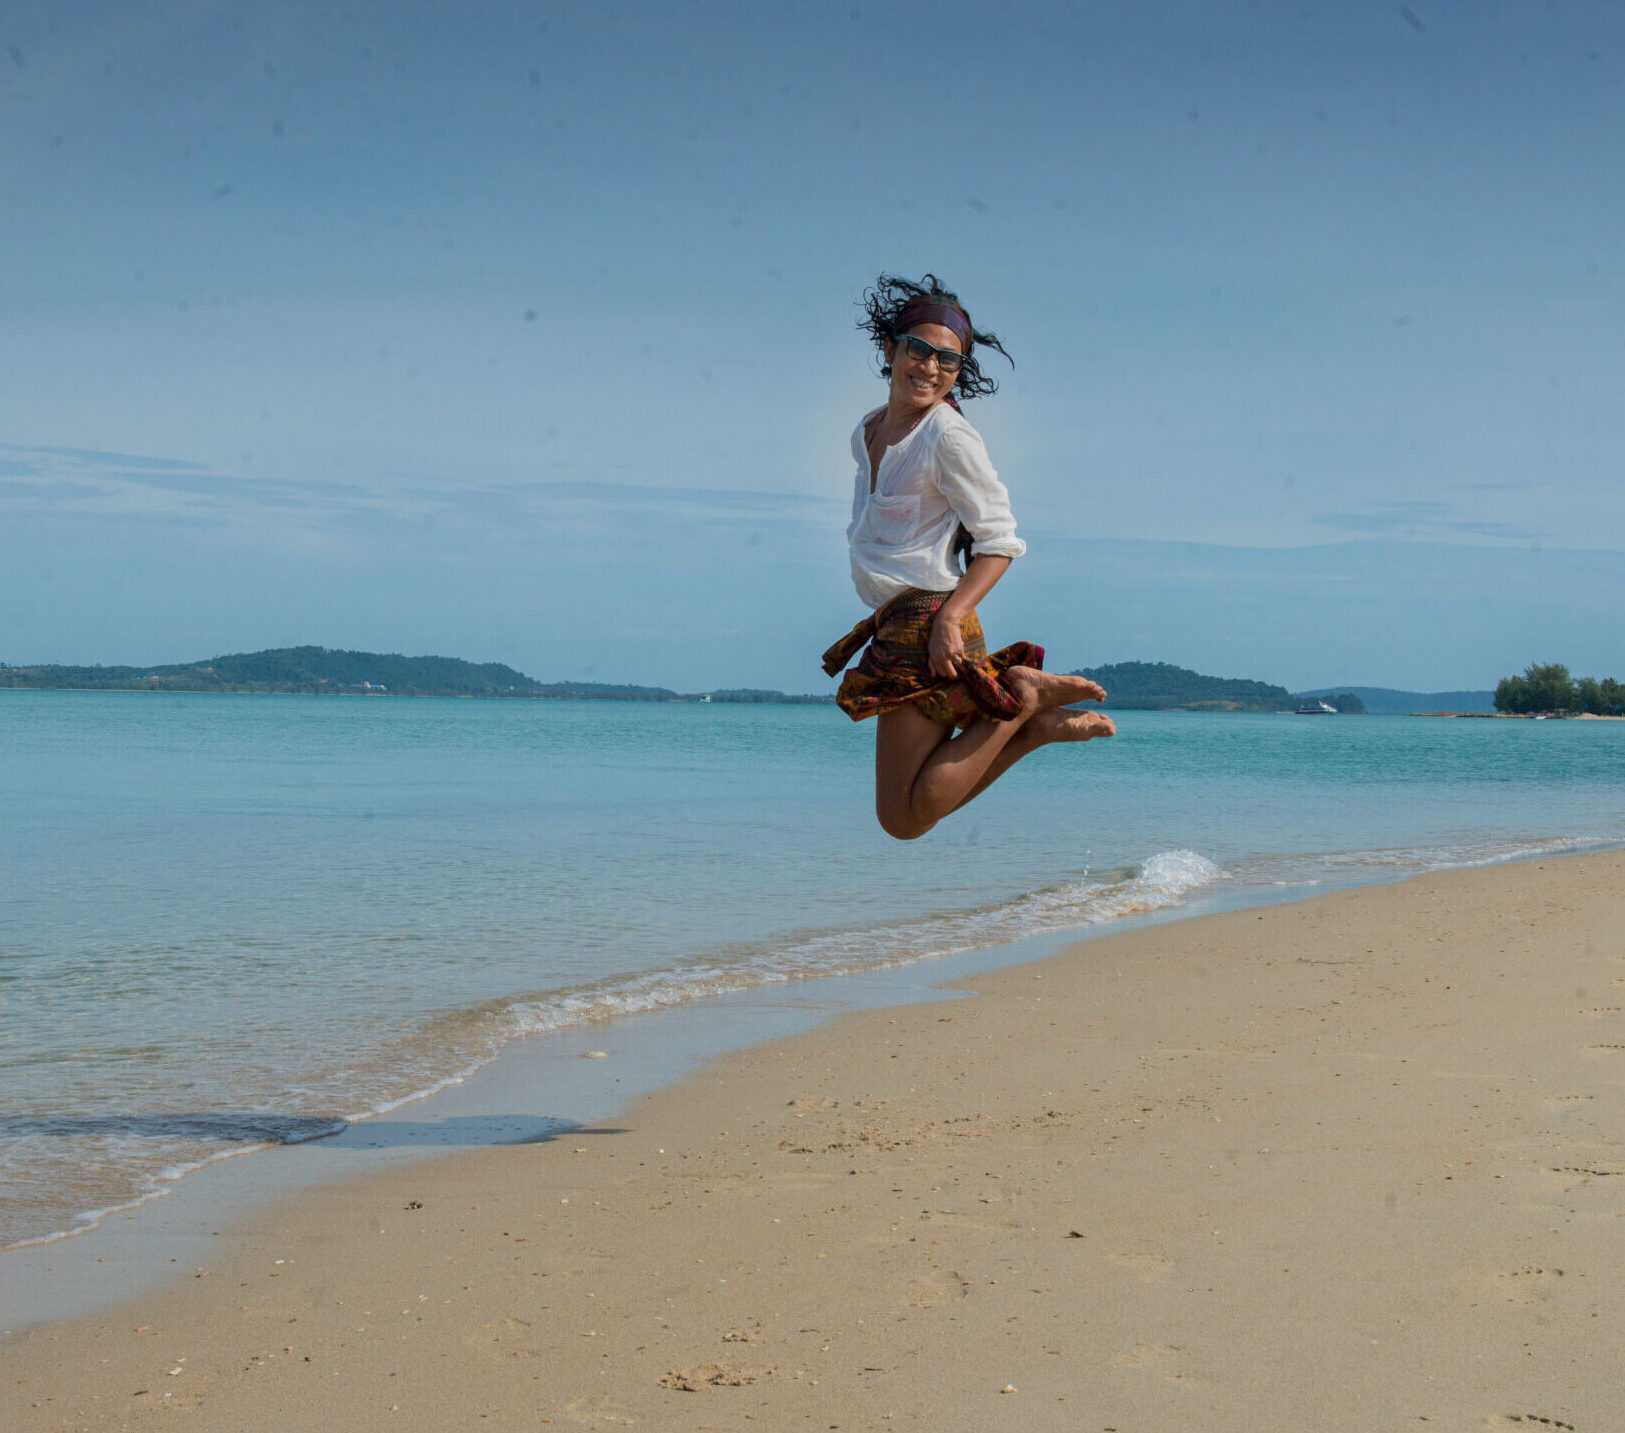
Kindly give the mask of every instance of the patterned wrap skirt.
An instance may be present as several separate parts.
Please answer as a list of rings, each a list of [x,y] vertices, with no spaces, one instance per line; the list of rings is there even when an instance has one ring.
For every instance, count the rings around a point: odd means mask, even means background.
[[[1043,667],[1044,648],[1021,640],[989,655],[978,617],[971,611],[960,624],[966,652],[957,677],[944,678],[930,672],[928,647],[935,614],[952,593],[907,589],[880,608],[829,649],[823,656],[824,671],[832,676],[842,671],[860,647],[865,649],[856,667],[845,673],[835,701],[855,721],[908,706],[945,727],[966,727],[978,719],[1009,720],[1020,713],[1020,701],[1004,675],[1013,666]]]

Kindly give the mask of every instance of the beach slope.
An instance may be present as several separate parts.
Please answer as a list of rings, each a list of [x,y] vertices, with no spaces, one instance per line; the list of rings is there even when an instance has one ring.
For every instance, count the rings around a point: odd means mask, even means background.
[[[212,1264],[111,1313],[31,1331],[0,1351],[0,1424],[9,1429],[450,1429],[538,1427],[1161,1430],[1604,1429],[1618,1428],[1625,1250],[1625,853],[1454,872],[1123,933],[973,980],[976,998],[845,1016],[816,1032],[723,1058],[692,1080],[636,1104],[610,1128],[577,1130],[545,1143],[466,1153],[319,1191],[221,1239]]]

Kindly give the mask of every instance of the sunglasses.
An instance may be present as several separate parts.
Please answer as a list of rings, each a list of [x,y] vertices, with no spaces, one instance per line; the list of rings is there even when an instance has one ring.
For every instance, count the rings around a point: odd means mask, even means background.
[[[902,335],[897,341],[905,347],[909,356],[916,361],[923,362],[934,355],[941,371],[945,373],[957,373],[967,360],[967,355],[956,350],[936,347],[914,335]]]

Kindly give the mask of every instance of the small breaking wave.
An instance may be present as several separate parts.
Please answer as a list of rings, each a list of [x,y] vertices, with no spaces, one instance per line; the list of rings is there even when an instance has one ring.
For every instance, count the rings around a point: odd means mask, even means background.
[[[1488,866],[1615,847],[1619,838],[1576,834],[1559,837],[1510,837],[1488,836],[1477,840],[1411,846],[1234,858],[1227,873],[1242,885],[1314,888],[1335,885],[1355,885],[1391,880],[1432,872]]]
[[[1069,929],[1081,929],[1175,906],[1191,893],[1222,880],[1225,873],[1213,862],[1193,851],[1175,850],[1152,855],[1139,869],[1084,877],[995,904],[857,929],[802,933],[759,948],[741,947],[712,958],[539,995],[510,998],[487,1010],[514,1036],[536,1034],[674,1006],[725,993],[778,983],[880,970]]]

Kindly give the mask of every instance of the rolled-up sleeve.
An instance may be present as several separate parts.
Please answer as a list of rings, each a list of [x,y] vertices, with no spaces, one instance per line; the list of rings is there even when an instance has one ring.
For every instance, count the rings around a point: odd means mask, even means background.
[[[981,436],[967,425],[951,427],[942,434],[937,450],[939,490],[973,538],[971,556],[992,555],[1014,559],[1024,555],[1027,546],[1015,533],[1016,526],[1007,491],[989,458]]]

